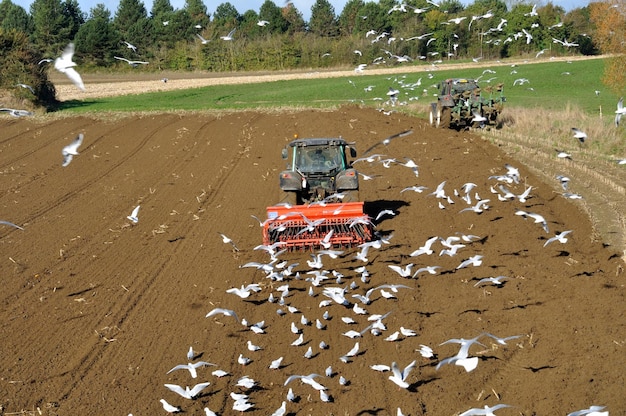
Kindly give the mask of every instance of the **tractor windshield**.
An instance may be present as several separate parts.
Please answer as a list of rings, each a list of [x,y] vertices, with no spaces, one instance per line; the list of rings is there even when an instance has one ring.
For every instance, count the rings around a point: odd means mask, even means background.
[[[335,146],[336,147],[318,146],[316,147],[300,147],[296,148],[295,166],[299,171],[304,173],[317,172],[332,172],[340,169],[344,169],[343,160],[344,160],[341,147]]]

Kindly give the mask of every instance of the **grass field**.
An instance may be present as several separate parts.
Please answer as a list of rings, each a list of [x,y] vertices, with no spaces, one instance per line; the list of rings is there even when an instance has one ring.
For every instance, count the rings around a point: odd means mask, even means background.
[[[331,107],[352,102],[378,106],[390,87],[401,89],[401,98],[413,102],[428,103],[437,91],[435,87],[441,80],[452,77],[480,78],[484,87],[502,83],[509,105],[513,107],[540,108],[547,110],[561,110],[568,106],[579,108],[590,114],[598,113],[600,109],[614,111],[618,97],[603,86],[600,80],[604,64],[603,58],[566,62],[561,61],[536,63],[531,61],[514,65],[494,62],[493,66],[476,68],[466,67],[462,70],[435,70],[424,72],[410,72],[391,75],[368,75],[368,71],[348,77],[332,78],[318,78],[235,85],[222,85],[175,91],[141,94],[81,101],[69,101],[62,104],[60,111],[154,111],[224,109],[253,109],[271,107]],[[523,85],[513,85],[516,79],[528,79]],[[419,64],[423,69],[430,69],[429,65]],[[496,71],[490,73],[484,70]]]

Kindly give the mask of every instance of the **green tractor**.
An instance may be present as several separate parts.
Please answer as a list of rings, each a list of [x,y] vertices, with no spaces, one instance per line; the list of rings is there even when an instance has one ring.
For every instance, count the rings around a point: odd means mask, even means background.
[[[431,103],[429,118],[430,125],[437,128],[454,128],[494,126],[498,123],[497,119],[503,108],[503,104],[506,100],[503,94],[503,84],[481,88],[475,79],[451,78],[440,83],[438,101]]]

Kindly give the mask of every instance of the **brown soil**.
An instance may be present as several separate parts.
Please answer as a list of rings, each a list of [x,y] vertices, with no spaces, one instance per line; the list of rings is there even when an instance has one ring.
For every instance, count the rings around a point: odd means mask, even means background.
[[[594,239],[591,223],[579,207],[492,145],[471,133],[432,129],[423,120],[351,106],[335,110],[285,113],[177,114],[60,118],[1,119],[0,218],[21,225],[24,231],[0,225],[0,283],[0,414],[89,415],[164,415],[159,398],[182,407],[186,414],[202,414],[205,406],[222,415],[236,414],[229,393],[247,391],[235,383],[246,374],[259,384],[249,392],[253,415],[268,415],[280,406],[290,386],[301,400],[287,404],[287,413],[301,415],[395,415],[399,406],[405,415],[452,415],[474,408],[503,403],[513,406],[496,411],[499,416],[563,414],[601,404],[616,415],[626,410],[624,367],[626,336],[623,262],[615,250]],[[347,249],[337,261],[324,257],[324,266],[346,275],[340,284],[330,278],[309,297],[308,252],[285,253],[279,258],[298,263],[299,279],[292,276],[281,282],[270,281],[261,270],[240,267],[249,261],[268,262],[268,255],[253,248],[261,243],[261,229],[251,215],[264,217],[266,206],[277,203],[281,148],[294,136],[341,136],[356,143],[361,152],[385,137],[411,127],[415,133],[374,150],[395,158],[411,157],[419,164],[419,178],[404,166],[362,162],[354,166],[377,178],[361,182],[361,196],[370,215],[392,208],[398,215],[381,219],[377,231],[392,236],[389,244],[370,251],[368,264],[353,259],[357,249]],[[351,329],[363,330],[370,322],[342,305],[319,308],[323,287],[346,287],[355,281],[349,295],[362,293],[384,283],[409,285],[389,301],[374,291],[368,314],[385,314],[387,330],[378,338],[366,332],[359,341],[360,353],[347,364],[338,360],[357,342],[341,334]],[[502,337],[521,335],[502,346],[483,335],[469,353],[480,358],[477,369],[469,373],[452,364],[436,369],[437,362],[456,353],[458,344],[441,344],[452,338],[474,338],[486,332]],[[503,174],[507,163],[520,167],[523,182],[511,188],[516,194],[533,185],[530,200],[502,202],[490,192],[491,176]],[[408,257],[431,236],[449,237],[459,233],[477,234],[482,240],[467,244],[455,257],[439,256],[440,242],[435,243],[433,256]],[[396,362],[402,368],[415,359],[418,365],[407,378],[410,387],[402,390],[370,365]],[[472,193],[491,200],[485,213],[458,212],[468,205],[452,193],[468,181],[478,184]],[[266,334],[258,335],[226,316],[204,318],[215,306],[231,309],[251,323],[265,320]],[[319,373],[334,402],[324,403],[315,389],[296,380],[284,387],[288,375]],[[166,383],[192,386],[205,381],[212,382],[195,401],[184,399],[162,386]],[[417,279],[400,278],[388,265],[441,266],[437,275],[420,274]],[[168,371],[185,362],[189,346],[199,353],[195,357],[218,365],[199,369],[196,380],[186,370]],[[291,288],[285,303],[297,307],[300,313],[278,316],[279,305],[266,301],[284,283]],[[60,150],[81,131],[86,135],[79,155],[63,169]],[[254,282],[262,285],[262,291],[243,300],[225,290]],[[441,210],[432,192],[442,180],[455,203]],[[540,213],[547,219],[549,232],[514,213],[518,209]],[[301,315],[314,322],[327,310],[332,317],[324,331],[300,323]],[[511,278],[501,287],[475,285],[479,279],[502,274]],[[383,339],[403,326],[419,333],[392,343]],[[567,243],[544,244],[547,238],[563,230],[573,230]],[[292,346],[291,322],[303,329],[305,346]],[[477,254],[484,255],[482,266],[456,269],[461,261]],[[422,343],[433,348],[438,359],[423,359],[417,351]],[[241,251],[235,252],[221,241],[220,232],[232,237]],[[427,193],[399,192],[405,187],[418,184],[428,187]],[[366,264],[371,279],[364,284],[355,268]],[[139,222],[133,225],[125,218],[139,204]],[[268,364],[283,355],[283,369],[269,371]],[[240,353],[253,360],[247,367],[236,363]],[[210,374],[216,367],[231,373],[219,379]],[[247,340],[264,348],[258,352],[247,351]],[[356,325],[342,323],[342,316],[354,317]],[[322,339],[331,347],[325,351],[317,347]],[[339,384],[340,375],[350,381],[346,387]],[[302,358],[309,346],[315,357]],[[330,364],[333,376],[322,376]]]

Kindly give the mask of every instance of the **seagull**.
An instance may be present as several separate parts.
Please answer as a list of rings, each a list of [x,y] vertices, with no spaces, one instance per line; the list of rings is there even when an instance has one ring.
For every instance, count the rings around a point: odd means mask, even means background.
[[[578,139],[579,140],[582,145],[586,139],[588,138],[587,134],[584,131],[580,130],[577,128],[574,127],[570,130],[572,130],[574,137]]]
[[[0,220],[0,224],[8,225],[19,229],[21,230],[25,230],[23,228],[17,225],[7,221]]]
[[[57,57],[54,62],[54,67],[60,72],[64,73],[72,82],[75,86],[83,91],[85,90],[84,84],[80,75],[73,67],[77,65],[72,60],[75,51],[73,43],[69,43],[64,50],[60,57]]]
[[[143,61],[135,61],[127,59],[122,57],[114,56],[115,59],[121,60],[126,62],[130,65],[134,67],[136,67],[140,64],[149,64],[149,62]]]
[[[431,250],[432,245],[435,241],[439,240],[439,236],[435,236],[428,239],[423,246],[420,247],[416,250],[412,252],[409,256],[413,257],[418,256],[424,254],[431,255],[433,252],[432,248]]]
[[[18,86],[22,88],[27,89],[34,95],[35,95],[35,92],[33,88],[29,85],[23,83],[19,83],[15,85]]]
[[[208,40],[204,38],[204,37],[199,34],[196,34],[196,36],[200,39],[202,44],[207,44],[212,40],[208,39]]]
[[[263,27],[269,24],[270,22],[266,20],[259,20],[257,23],[258,26]]]
[[[217,233],[222,237],[222,241],[226,244],[231,244],[232,246],[234,251],[239,251],[238,247],[235,244],[232,240],[232,239],[223,234],[219,232]]]
[[[270,365],[269,364],[269,369],[280,369],[281,364],[283,359],[283,357],[282,356],[277,359],[272,361]]]
[[[138,221],[138,213],[140,208],[139,204],[138,206],[134,208],[132,212],[127,218],[128,219],[134,223],[137,223]]]
[[[174,367],[165,374],[168,374],[174,371],[182,369],[186,369],[189,371],[192,378],[197,378],[197,370],[195,370],[199,367],[208,366],[216,366],[216,364],[213,364],[208,362],[202,361],[197,361],[199,362],[178,365]]]
[[[181,412],[181,408],[170,404],[164,399],[160,399],[159,401],[161,402],[164,410],[169,413],[177,413]]]
[[[567,416],[609,416],[609,412],[607,411],[602,412],[602,410],[606,407],[604,406],[591,406],[587,409],[585,409],[573,412],[568,414]]]
[[[572,230],[568,230],[557,234],[553,237],[549,238],[544,244],[544,248],[545,247],[549,244],[555,241],[558,241],[563,244],[567,242],[568,240],[567,235],[572,232]]]
[[[428,273],[433,275],[437,273],[437,269],[441,268],[441,266],[428,266],[420,268],[411,276],[414,278],[419,274],[423,272],[428,272]]]
[[[505,279],[509,279],[509,277],[503,276],[498,276],[496,277],[491,277],[480,279],[474,286],[474,287],[487,283],[491,283],[494,285],[500,286],[504,284],[503,280]]]
[[[223,36],[219,37],[223,40],[228,41],[232,41],[234,39],[233,36],[236,30],[236,29],[237,28],[233,29],[225,36]]]
[[[226,309],[220,308],[216,308],[212,310],[204,317],[209,317],[213,316],[217,314],[222,314],[228,316],[234,317],[237,322],[240,322],[239,318],[233,310]]]
[[[62,149],[63,161],[62,166],[65,167],[69,165],[73,158],[73,156],[78,155],[78,149],[81,145],[83,141],[84,136],[81,132],[70,144],[66,146]]]
[[[33,115],[33,113],[29,111],[20,109],[4,108],[0,108],[0,111],[5,111],[9,113],[12,116],[16,117],[31,116]]]
[[[419,350],[415,350],[418,351],[419,351],[421,356],[425,358],[434,358],[434,353],[431,347],[421,344]]]
[[[417,193],[421,193],[428,188],[424,186],[409,186],[411,187],[407,187],[401,190],[400,193],[402,193],[406,191],[413,191]]]
[[[403,267],[395,265],[388,265],[388,267],[398,273],[401,277],[405,277],[406,278],[411,276],[411,270],[414,265],[415,264],[411,263]]]
[[[548,233],[548,228],[547,223],[543,216],[539,214],[534,213],[521,210],[516,210],[515,215],[523,216],[524,218],[529,217],[533,219],[535,223],[539,223],[542,224],[543,229]]]
[[[271,416],[284,416],[286,413],[286,401],[283,401],[281,405]]]
[[[399,369],[396,362],[392,362],[391,369],[393,375],[389,376],[390,380],[400,387],[405,389],[409,387],[409,384],[405,381],[410,372],[415,368],[416,362],[417,361],[413,361],[401,371]]]
[[[467,267],[470,265],[472,265],[476,267],[481,265],[483,256],[481,255],[476,255],[472,256],[466,260],[465,260],[456,268],[457,270],[463,268]]]
[[[201,391],[210,385],[210,382],[201,383],[197,384],[191,389],[187,386],[183,389],[181,386],[173,384],[164,384],[165,387],[174,392],[187,399],[193,399],[197,398]]]
[[[614,112],[616,113],[615,120],[615,125],[619,127],[620,120],[622,115],[626,114],[626,109],[623,104],[623,97],[621,97],[617,104],[617,110]]]
[[[376,147],[382,144],[383,145],[388,145],[393,139],[407,136],[413,133],[413,130],[407,130],[396,134],[394,134],[375,144],[369,148],[364,152],[364,155],[368,153]]]
[[[137,47],[126,41],[121,41],[126,44],[127,48],[132,49],[136,54],[137,52]]]
[[[478,416],[482,415],[487,416],[495,416],[493,412],[501,408],[510,407],[510,405],[502,404],[498,404],[491,407],[485,405],[483,409],[477,408],[473,408],[460,414],[459,416]]]
[[[555,149],[555,150],[557,153],[557,158],[562,158],[572,160],[571,154],[570,154],[566,152],[561,150]]]
[[[376,221],[376,222],[381,218],[386,215],[395,216],[396,214],[393,210],[389,209],[385,209],[385,210],[380,211],[377,215],[374,221]]]
[[[284,384],[285,386],[292,381],[296,379],[300,379],[302,383],[308,384],[317,390],[324,390],[327,388],[314,380],[315,377],[320,377],[320,375],[318,374],[313,373],[308,375],[292,375],[287,378]]]
[[[507,341],[520,338],[523,335],[518,335],[501,338],[486,332],[482,335],[488,336],[494,339],[498,344],[503,345],[507,345],[506,343]]]

